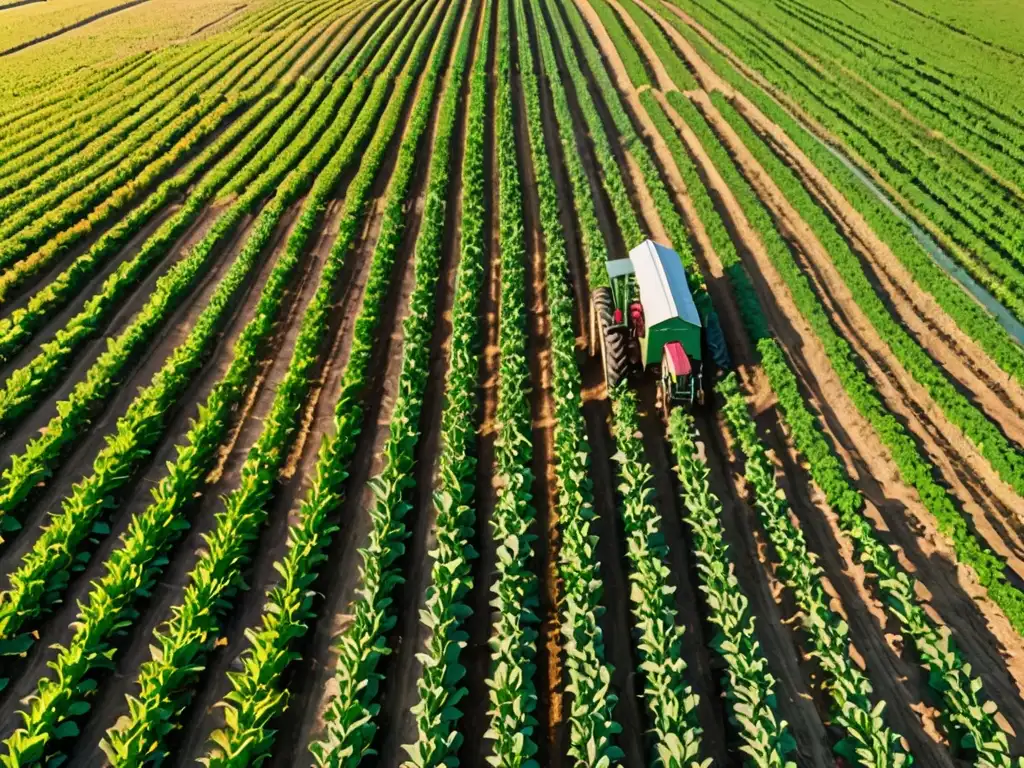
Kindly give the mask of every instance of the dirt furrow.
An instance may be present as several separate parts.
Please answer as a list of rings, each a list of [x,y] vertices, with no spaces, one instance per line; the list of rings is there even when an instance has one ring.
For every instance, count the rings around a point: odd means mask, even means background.
[[[462,656],[467,672],[465,679],[467,694],[463,701],[474,702],[476,706],[465,706],[461,726],[465,739],[458,753],[459,764],[476,768],[486,766],[492,742],[484,737],[490,726],[490,690],[486,683],[491,671],[489,641],[492,630],[491,586],[496,571],[497,549],[491,522],[496,501],[495,453],[498,367],[499,363],[498,330],[498,311],[500,291],[500,245],[499,238],[497,149],[495,140],[497,21],[497,3],[492,3],[491,34],[486,71],[488,95],[485,120],[484,147],[485,208],[484,241],[488,244],[483,255],[484,275],[483,292],[480,298],[481,348],[479,375],[479,425],[477,441],[475,537],[471,544],[479,555],[474,567],[473,587],[465,598],[473,612],[464,625],[468,638]]]

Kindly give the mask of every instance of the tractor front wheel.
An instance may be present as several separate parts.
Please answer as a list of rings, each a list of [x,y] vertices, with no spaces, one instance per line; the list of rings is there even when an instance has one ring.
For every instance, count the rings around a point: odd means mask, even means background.
[[[627,335],[624,328],[615,328],[614,317],[615,308],[610,289],[605,287],[594,291],[592,300],[595,314],[599,327],[601,346],[606,382],[609,389],[613,388],[627,376],[629,364]]]

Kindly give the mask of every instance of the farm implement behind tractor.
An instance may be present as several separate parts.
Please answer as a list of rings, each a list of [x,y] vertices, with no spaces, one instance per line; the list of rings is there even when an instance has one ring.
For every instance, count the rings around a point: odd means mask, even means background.
[[[648,239],[630,251],[628,258],[606,261],[611,286],[594,290],[592,297],[592,337],[599,338],[606,380],[609,388],[616,386],[635,369],[654,370],[659,376],[659,396],[666,413],[674,406],[681,404],[691,406],[705,403],[705,387],[712,383],[715,369],[727,370],[731,365],[723,334],[710,301],[702,301],[699,309],[689,288],[680,256],[673,250]]]

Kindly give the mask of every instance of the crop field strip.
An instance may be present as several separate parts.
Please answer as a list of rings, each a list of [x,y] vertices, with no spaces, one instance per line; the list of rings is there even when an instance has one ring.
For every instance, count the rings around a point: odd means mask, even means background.
[[[0,109],[0,605],[0,752],[6,765],[403,765],[811,766],[1018,765],[1024,741],[1024,351],[1017,339],[926,252],[911,224],[925,231],[1011,314],[1024,319],[1024,259],[1017,216],[1024,198],[1024,104],[1005,73],[1013,51],[899,3],[781,0],[266,0],[202,35],[32,88]],[[606,264],[649,236],[678,252],[700,314],[714,306],[735,367],[706,384],[712,405],[664,409],[650,373],[607,388],[593,308],[611,294]],[[944,59],[932,44],[965,46]]]

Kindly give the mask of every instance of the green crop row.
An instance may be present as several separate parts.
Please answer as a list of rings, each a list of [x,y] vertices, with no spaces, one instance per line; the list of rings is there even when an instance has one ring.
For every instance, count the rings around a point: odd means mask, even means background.
[[[652,79],[643,60],[632,43],[625,27],[617,17],[611,5],[603,0],[595,0],[590,4],[608,35],[621,59],[627,76],[634,88],[640,89],[644,86],[653,87]]]
[[[33,295],[27,303],[0,321],[0,361],[8,361],[28,343],[34,333],[81,291],[82,287],[177,194],[189,189],[193,181],[230,147],[230,154],[193,188],[179,210],[146,240],[135,257],[120,264],[83,308],[54,338],[66,361],[83,342],[101,331],[107,318],[119,307],[119,301],[133,291],[219,192],[222,197],[227,189],[245,189],[280,154],[331,85],[326,78],[312,84],[317,96],[311,101],[302,101],[312,82],[303,78],[288,88],[288,95],[281,99],[283,86],[271,91],[235,122],[180,173],[164,182],[140,205],[106,232],[90,249]],[[50,258],[29,258],[0,275],[0,301],[21,282],[49,265]],[[26,369],[36,369],[36,376],[18,373],[8,382],[0,403],[31,396],[19,388],[54,366],[38,357]],[[345,48],[337,56],[346,66],[362,39],[358,33],[347,39]],[[260,82],[269,89],[277,74],[269,71]],[[305,110],[297,116],[291,112],[301,101]],[[266,109],[280,100],[271,114],[263,118]],[[284,124],[288,130],[276,130]]]
[[[926,612],[918,596],[914,577],[902,568],[890,548],[880,540],[864,513],[864,499],[854,488],[842,463],[836,456],[813,413],[809,410],[800,392],[797,378],[774,339],[763,339],[758,345],[762,361],[797,449],[806,457],[814,481],[823,490],[830,505],[838,514],[840,530],[852,544],[860,562],[876,577],[878,586],[885,596],[885,607],[899,622],[904,632],[911,638],[928,676],[929,684],[943,700],[942,724],[955,743],[954,750],[973,750],[977,756],[976,765],[1009,767],[1016,764],[1011,759],[1007,735],[996,720],[996,706],[984,697],[982,678],[973,676],[971,668],[957,648],[948,628],[937,624]]]
[[[94,95],[101,94],[105,88],[114,87],[124,88],[123,82],[130,77],[136,80],[160,64],[160,57],[150,50],[117,61],[106,68],[92,71],[90,78],[74,87],[60,80],[50,83],[51,87],[35,96],[27,96],[4,104],[0,116],[0,128],[4,128],[6,137],[13,138],[36,127],[33,123],[51,121],[56,114],[69,112],[68,107],[85,102]]]
[[[409,493],[415,482],[413,468],[420,432],[419,420],[429,376],[430,343],[437,315],[436,303],[442,256],[446,201],[449,187],[451,142],[458,117],[457,106],[475,25],[476,5],[466,11],[450,74],[443,90],[431,156],[426,206],[414,253],[415,280],[404,328],[399,390],[389,422],[389,436],[383,448],[384,468],[368,483],[375,496],[368,511],[372,523],[367,546],[360,550],[364,563],[351,628],[338,640],[339,656],[335,678],[340,689],[329,705],[326,733],[309,747],[316,765],[356,765],[372,753],[380,676],[377,666],[387,651],[387,634],[396,620],[390,609],[393,589],[403,580],[398,561],[404,551],[404,516],[410,510]],[[310,582],[335,526],[325,527],[325,520],[340,504],[341,486],[361,428],[362,404],[376,332],[392,279],[396,251],[406,224],[403,199],[407,194],[415,168],[418,147],[429,126],[435,96],[442,81],[463,10],[460,3],[450,4],[426,75],[389,186],[389,200],[385,208],[380,239],[386,245],[374,255],[367,295],[363,302],[335,416],[337,433],[323,443],[316,482],[302,506],[285,567],[297,577]],[[256,685],[268,684],[252,655],[244,687],[236,686],[232,700],[241,707]],[[284,628],[297,637],[304,633],[311,611],[291,598]],[[265,642],[271,643],[281,631],[265,618]],[[270,602],[265,617],[278,613]]]
[[[725,691],[732,720],[739,730],[744,743],[743,750],[754,765],[760,768],[795,768],[796,764],[787,758],[796,746],[786,721],[777,719],[775,703],[774,680],[756,637],[754,619],[749,608],[749,603],[736,578],[721,524],[721,501],[711,492],[708,481],[709,471],[699,452],[693,419],[683,408],[672,410],[669,422],[669,436],[678,464],[676,470],[679,481],[684,520],[692,528],[696,565],[709,612],[708,619],[718,630],[710,645],[726,663]]]
[[[655,206],[659,218],[674,248],[681,257],[694,298],[702,312],[708,300],[701,271],[695,259],[690,245],[689,232],[680,214],[649,150],[637,132],[610,77],[598,48],[590,36],[580,13],[573,3],[567,3],[565,10],[588,65],[618,132],[624,149],[633,157]],[[639,239],[635,241],[627,241],[627,247],[631,248],[640,243]]]
[[[799,35],[801,46],[814,49],[816,56],[827,56],[869,79],[872,85],[895,99],[934,130],[941,131],[943,137],[953,139],[957,146],[983,157],[998,173],[1019,185],[1024,182],[1020,164],[1024,157],[1020,129],[988,104],[980,103],[962,90],[921,71],[912,56],[845,33],[841,26],[836,26],[832,20],[805,6],[780,2],[777,7],[784,16],[777,19],[788,33]]]
[[[48,476],[59,461],[63,447],[75,439],[88,422],[92,409],[115,389],[121,372],[166,320],[173,308],[190,290],[211,262],[215,247],[227,238],[233,229],[280,181],[288,167],[280,162],[282,157],[299,157],[316,137],[316,132],[305,130],[295,136],[296,129],[309,121],[309,113],[304,107],[292,114],[280,130],[238,175],[250,177],[259,172],[259,177],[247,185],[245,193],[230,209],[218,218],[205,238],[157,282],[156,288],[142,311],[91,368],[86,378],[62,404],[44,435],[31,441],[22,455],[15,456],[0,480],[0,510],[8,530],[17,525],[8,515],[21,503],[39,481]],[[10,377],[5,395],[16,407],[53,387],[76,347],[71,340],[79,342],[93,332],[94,312],[110,311],[109,306],[89,304],[72,322],[67,334],[46,345],[34,361]],[[350,74],[335,83],[326,102],[320,106],[312,119],[322,126],[342,103],[342,120],[351,121],[370,87],[370,81]],[[375,45],[367,45],[360,53],[353,67],[357,73],[378,51]],[[167,248],[174,239],[170,232],[155,235],[151,246]]]
[[[899,735],[886,725],[883,715],[885,701],[872,702],[872,687],[868,678],[850,657],[851,640],[848,625],[830,606],[831,599],[823,589],[824,571],[811,556],[802,531],[790,519],[788,503],[776,480],[776,470],[757,434],[757,430],[733,372],[718,384],[717,390],[725,397],[724,415],[734,440],[745,457],[745,476],[753,492],[751,507],[755,509],[776,552],[781,581],[793,594],[816,659],[827,679],[825,686],[833,702],[833,721],[845,730],[845,737],[833,746],[835,752],[849,762],[866,768],[887,767],[896,768],[910,764],[910,756],[901,745]]]
[[[598,621],[603,613],[600,565],[596,557],[597,536],[591,531],[595,520],[587,431],[582,409],[582,380],[575,354],[574,301],[559,199],[544,136],[540,94],[528,33],[523,0],[515,0],[520,76],[526,107],[526,120],[543,237],[546,303],[550,327],[553,421],[553,447],[561,545],[557,565],[560,582],[560,628],[569,680],[569,753],[579,764],[610,765],[623,758],[623,752],[614,742],[621,728],[612,715],[618,698],[611,690],[612,667],[605,659],[603,633]],[[525,302],[513,311],[527,315]],[[529,420],[528,401],[520,395],[518,400],[527,406],[525,414]],[[528,369],[525,356],[521,367]]]
[[[561,16],[560,6],[553,5],[546,0],[544,6],[553,25],[554,36],[573,85],[579,106],[587,125],[594,151],[602,172],[600,178],[607,194],[624,241],[629,248],[645,239],[641,224],[634,211],[623,178],[596,105],[590,93],[589,86],[574,50],[572,40]],[[551,37],[545,24],[537,23],[543,49],[552,49],[551,55],[544,53],[545,59],[551,59],[548,74],[549,81],[558,78]],[[607,284],[607,274],[603,263],[595,274],[592,269],[590,279],[594,288]],[[566,143],[571,133],[571,125],[560,122]],[[556,117],[561,115],[563,120],[572,116],[567,109],[556,112]],[[552,91],[557,99],[565,88],[556,88],[552,84]],[[543,20],[543,15],[536,12],[535,17],[539,21]],[[579,154],[574,147],[573,154]]]
[[[589,182],[573,132],[571,111],[564,85],[560,76],[552,43],[539,7],[531,1],[531,11],[534,18],[543,71],[552,97],[563,160],[571,186],[573,203],[575,209],[578,235],[587,260],[587,277],[592,289],[609,286],[609,281],[605,263],[608,257],[605,241],[600,228]]]
[[[781,107],[737,72],[727,59],[712,48],[670,12],[665,12],[665,20],[684,36],[714,69],[776,124],[780,126],[864,218],[923,289],[930,293],[961,329],[977,342],[1001,368],[1019,382],[1024,383],[1024,351],[986,310],[970,297],[956,281],[940,268],[916,240],[908,222],[872,193],[842,161],[804,129]],[[983,283],[999,300],[1012,309],[1016,300],[1002,288],[1002,283]],[[669,93],[668,100],[676,105],[686,100],[682,95]],[[1020,313],[1024,313],[1024,303],[1018,303]]]
[[[159,757],[165,752],[164,739],[174,729],[189,700],[204,659],[221,633],[221,623],[235,593],[244,587],[242,573],[267,515],[267,505],[276,487],[275,480],[290,453],[329,328],[330,308],[344,259],[361,226],[371,186],[398,125],[403,107],[416,73],[422,66],[427,42],[436,28],[437,16],[427,25],[432,7],[423,5],[415,21],[406,26],[388,26],[391,36],[377,53],[389,66],[375,78],[371,97],[352,106],[360,112],[351,130],[319,179],[302,224],[296,254],[310,237],[342,172],[354,159],[361,158],[359,171],[349,188],[341,225],[316,293],[303,316],[289,366],[277,390],[261,432],[241,467],[239,485],[225,497],[213,531],[206,537],[207,546],[189,576],[189,582],[181,602],[173,607],[170,621],[155,632],[152,657],[141,665],[137,678],[138,696],[129,696],[129,714],[108,730],[103,746],[113,766],[135,766]],[[384,112],[380,113],[385,97],[414,42],[417,47]],[[252,746],[258,763],[267,743]],[[373,138],[364,153],[360,151],[361,143],[372,130]],[[248,765],[247,758],[229,765]]]
[[[282,101],[283,89],[278,87],[260,99],[180,173],[164,182],[139,206],[107,232],[86,252],[34,294],[25,305],[16,309],[0,321],[0,361],[9,362],[57,312],[68,304],[107,262],[109,258],[117,253],[176,195],[187,189],[227,150],[232,150],[200,182],[176,214],[145,242],[135,257],[123,263],[106,279],[97,293],[89,299],[80,316],[90,318],[91,334],[103,326],[101,307],[111,311],[116,300],[135,288],[148,271],[197,217],[217,188],[243,165],[309,91],[310,81],[302,80],[294,86]],[[48,266],[46,261],[25,260],[0,276],[0,301],[22,282]],[[57,335],[70,341],[75,320],[71,320]],[[13,394],[17,389],[9,381],[4,388]]]
[[[824,493],[830,506],[838,513],[841,532],[850,540],[860,560],[878,579],[878,584],[887,598],[885,604],[913,640],[934,688],[947,705],[943,713],[945,727],[960,746],[989,745],[978,753],[992,765],[1009,766],[1008,739],[996,723],[991,702],[985,701],[980,678],[972,677],[970,668],[954,645],[948,629],[937,626],[920,605],[913,577],[904,571],[888,547],[879,540],[864,512],[864,498],[855,490],[845,470],[799,390],[798,380],[777,342],[770,337],[767,322],[749,278],[708,193],[687,157],[685,164],[675,157],[732,287],[747,332],[761,356],[761,362],[798,451],[806,458],[812,478]],[[668,99],[697,135],[712,160],[735,191],[737,178],[731,175],[728,155],[694,106],[679,93],[668,95]],[[667,140],[672,136],[670,126],[655,119]]]
[[[420,616],[429,633],[424,652],[417,656],[422,668],[417,684],[419,699],[412,709],[417,729],[417,741],[403,746],[408,755],[405,768],[425,768],[447,764],[455,758],[463,739],[457,728],[461,711],[457,708],[466,691],[461,681],[466,671],[458,659],[466,638],[461,625],[470,611],[464,600],[473,583],[470,561],[476,556],[470,541],[475,531],[475,447],[479,410],[478,383],[481,333],[478,312],[483,278],[485,181],[482,174],[487,66],[492,25],[492,4],[484,3],[469,97],[463,177],[460,258],[453,301],[450,361],[444,394],[437,476],[433,492],[435,517],[431,575]],[[444,201],[449,182],[450,144],[457,119],[458,99],[470,53],[479,3],[471,4],[439,116],[439,128],[431,162],[428,200],[418,244],[416,293],[412,294],[415,310],[405,323],[402,386],[418,417],[428,378],[429,348],[445,218]],[[405,419],[396,406],[391,423],[399,416],[415,425],[416,419]],[[410,450],[406,467],[411,470],[413,456]]]
[[[115,503],[112,493],[130,481],[136,468],[163,434],[165,418],[208,355],[217,330],[238,291],[259,261],[260,252],[268,243],[284,211],[312,184],[312,176],[325,164],[344,133],[345,120],[336,121],[337,129],[326,133],[281,184],[278,193],[259,216],[252,233],[185,341],[172,352],[149,386],[141,390],[117,425],[116,431],[94,462],[93,472],[75,485],[72,493],[63,503],[63,512],[55,516],[11,577],[11,589],[0,594],[0,636],[4,643],[3,652],[17,652],[24,638],[15,635],[25,621],[50,608],[68,582],[70,569],[81,565],[75,553],[92,531],[93,522]],[[306,128],[311,144],[327,127],[333,110],[328,108],[318,113]],[[282,156],[285,168],[298,160],[300,149]],[[93,378],[88,376],[82,384],[85,395]]]
[[[981,236],[1007,234],[1001,219],[1014,209],[1015,196],[974,161],[949,143],[947,137],[934,137],[879,96],[879,90],[843,70],[829,70],[775,32],[775,25],[764,16],[754,20],[744,15],[726,0],[713,0],[714,8],[705,0],[698,7],[698,13],[710,13],[714,24],[723,23],[731,40],[746,50],[756,51],[759,63],[776,81],[785,80],[811,95],[811,108],[817,110],[824,106],[826,119],[837,123],[840,132],[852,127],[869,138],[887,159],[896,161],[893,168],[918,185],[920,190],[945,207],[949,214],[964,221]]]
[[[527,251],[523,225],[524,203],[515,136],[511,2],[499,0],[496,56],[495,139],[497,159],[499,244],[498,362],[494,475],[502,479],[491,514],[492,539],[496,544],[496,577],[490,588],[492,610],[490,672],[487,680],[490,727],[485,737],[491,741],[489,761],[493,766],[533,768],[537,746],[534,733],[537,698],[534,676],[536,669],[538,582],[534,569],[535,509],[531,501],[534,476],[531,467],[533,452],[529,393],[530,377],[527,349],[526,268]]]
[[[35,221],[37,217],[58,207],[61,203],[120,164],[129,162],[152,141],[158,141],[163,131],[194,103],[199,95],[214,92],[225,94],[246,90],[235,85],[245,75],[263,68],[263,61],[276,49],[285,50],[284,40],[267,40],[263,45],[249,49],[243,46],[235,53],[226,47],[202,65],[183,74],[156,98],[152,95],[133,115],[102,136],[102,140],[78,148],[65,159],[55,152],[45,168],[29,168],[6,177],[0,185],[0,217],[5,218],[0,233],[0,240],[6,239]]]
[[[698,697],[685,679],[686,664],[682,656],[684,627],[678,623],[673,596],[675,592],[667,560],[668,548],[661,530],[661,516],[652,501],[653,472],[644,455],[635,395],[623,385],[612,397],[614,434],[618,450],[614,458],[618,464],[620,507],[626,539],[626,555],[629,562],[630,599],[638,636],[636,640],[651,727],[655,735],[653,764],[671,768],[709,768],[713,759],[700,760],[702,731],[698,717]]]
[[[149,341],[212,262],[214,249],[257,204],[280,184],[292,165],[300,159],[332,116],[341,99],[340,82],[306,126],[232,208],[220,217],[203,240],[191,249],[189,255],[161,277],[146,304],[117,338],[108,341],[107,349],[90,368],[85,377],[58,406],[58,411],[42,434],[29,442],[22,453],[11,457],[11,464],[0,478],[0,509],[6,518],[57,467],[66,446],[81,436],[94,411],[118,386],[120,376],[133,358]],[[48,344],[29,370],[33,372],[57,369],[54,377],[30,378],[18,382],[23,388],[21,397],[39,397],[39,392],[55,385],[64,360],[63,350],[57,344]],[[253,248],[267,243],[284,209],[285,195],[281,194],[259,214],[251,241]],[[254,267],[259,253],[247,252],[236,260],[246,275]],[[198,365],[202,356],[189,354],[179,361],[174,357],[165,364],[166,371],[173,360],[176,365]],[[293,179],[288,189],[300,189]],[[212,335],[216,327],[215,322],[207,331]],[[181,378],[181,386],[186,383],[188,376]]]
[[[836,332],[807,278],[800,270],[787,244],[775,228],[770,215],[735,166],[723,147],[716,141],[705,144],[705,148],[743,209],[746,216],[761,236],[768,254],[792,295],[796,305],[824,346],[833,367],[858,411],[869,421],[891,453],[893,459],[906,482],[916,488],[924,505],[937,519],[940,531],[951,540],[958,560],[974,569],[991,597],[1003,610],[1018,631],[1024,631],[1024,594],[1005,579],[1003,562],[969,528],[966,520],[944,487],[935,480],[933,467],[921,454],[912,437],[898,420],[886,410],[875,388],[860,369],[849,343]]]
[[[1024,497],[1024,454],[1011,444],[996,425],[961,393],[928,354],[911,336],[886,307],[865,274],[859,260],[824,210],[816,203],[799,179],[753,131],[749,125],[723,96],[716,92],[711,97],[719,111],[821,242],[850,292],[859,309],[863,312],[902,366],[924,387],[949,420],[973,443],[1002,479]]]
[[[632,19],[651,46],[653,51],[662,63],[674,85],[680,90],[689,90],[698,88],[698,84],[694,76],[658,24],[633,0],[618,0],[621,6]]]

